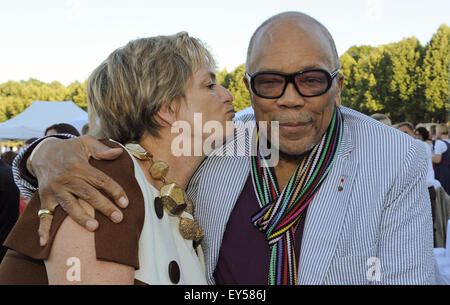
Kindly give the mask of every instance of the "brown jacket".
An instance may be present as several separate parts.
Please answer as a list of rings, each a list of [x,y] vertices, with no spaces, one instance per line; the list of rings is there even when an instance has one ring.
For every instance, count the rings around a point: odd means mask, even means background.
[[[102,214],[96,211],[95,218],[99,223],[99,227],[95,234],[95,247],[97,259],[133,266],[135,269],[139,269],[138,247],[140,234],[144,223],[145,211],[143,195],[135,177],[133,161],[127,153],[123,153],[118,159],[111,161],[90,159],[91,165],[104,172],[122,186],[129,200],[129,206],[122,210],[124,218],[121,223],[115,224]],[[0,267],[0,285],[14,284],[19,285],[47,285],[48,281],[44,260],[48,258],[53,241],[60,226],[67,215],[59,205],[55,210],[48,244],[44,247],[40,247],[38,234],[39,220],[37,214],[40,207],[39,195],[35,193],[24,212],[20,217],[4,244],[9,249],[6,254]],[[108,141],[102,142],[111,147],[120,147],[116,143]],[[135,284],[141,284],[141,282],[135,280]]]

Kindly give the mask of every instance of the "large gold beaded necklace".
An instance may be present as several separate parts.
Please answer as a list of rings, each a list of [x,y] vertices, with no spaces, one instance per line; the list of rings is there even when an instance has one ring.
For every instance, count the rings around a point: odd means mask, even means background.
[[[155,198],[155,205],[162,205],[164,210],[171,216],[179,218],[179,231],[182,237],[189,240],[193,240],[195,248],[204,237],[203,231],[197,221],[193,219],[194,205],[192,201],[188,199],[184,190],[174,183],[167,183],[165,177],[169,170],[169,166],[166,162],[153,160],[153,156],[144,148],[139,143],[129,143],[124,146],[139,160],[150,161],[151,165],[149,172],[154,179],[163,181],[163,186],[159,192],[159,197]],[[190,214],[192,218],[182,217],[183,212]]]

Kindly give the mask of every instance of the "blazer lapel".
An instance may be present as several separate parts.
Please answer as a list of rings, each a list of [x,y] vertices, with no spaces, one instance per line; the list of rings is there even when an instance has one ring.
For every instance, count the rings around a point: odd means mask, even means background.
[[[223,156],[213,155],[202,165],[202,173],[199,179],[196,207],[196,215],[205,235],[202,244],[205,256],[206,264],[206,274],[208,283],[214,284],[213,273],[215,269],[219,254],[222,240],[229,217],[250,173],[250,158],[249,153],[245,154],[245,149],[249,143],[249,138],[243,130],[239,130],[232,144],[239,153],[236,157],[227,155]],[[253,128],[247,130],[252,134]],[[229,146],[225,144],[225,149]]]
[[[334,164],[323,184],[308,208],[302,241],[298,275],[300,284],[311,285],[317,285],[322,283],[333,258],[340,236],[342,227],[348,210],[349,200],[351,193],[358,166],[357,162],[352,159],[351,152],[353,148],[348,128],[344,123],[344,132],[341,144]]]
[[[308,209],[302,243],[299,268],[299,284],[320,284],[325,277],[336,249],[342,227],[347,211],[348,202],[358,165],[351,157],[351,152],[353,148],[348,128],[344,123],[344,132],[341,146],[332,169]],[[203,164],[197,191],[196,214],[205,234],[203,245],[206,263],[206,275],[209,284],[214,284],[213,273],[215,269],[219,254],[222,240],[229,217],[250,173],[250,158],[248,155],[239,157],[213,156]],[[245,138],[245,147],[251,143],[249,135],[253,135],[253,130],[246,134],[242,133],[238,134],[235,143],[244,143],[238,139]],[[340,185],[343,190],[338,190]]]

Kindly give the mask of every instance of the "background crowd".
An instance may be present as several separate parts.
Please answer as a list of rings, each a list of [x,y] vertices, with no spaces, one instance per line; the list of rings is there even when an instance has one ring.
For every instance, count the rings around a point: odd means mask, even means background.
[[[430,196],[434,226],[434,241],[435,247],[445,247],[447,224],[450,213],[450,176],[450,150],[449,127],[445,124],[425,124],[423,123],[417,124],[415,128],[411,122],[401,122],[393,125],[389,117],[380,113],[374,113],[371,117],[408,135],[423,143],[426,151],[428,162],[428,170],[426,178],[426,182]]]
[[[3,243],[10,231],[25,208],[29,200],[24,198],[14,182],[11,168],[14,158],[24,149],[29,145],[30,145],[38,138],[30,138],[25,141],[25,147],[20,144],[13,147],[3,146],[0,161],[0,263],[6,252],[6,248],[3,247]],[[59,123],[48,127],[45,131],[44,136],[56,134],[69,134],[77,136],[80,136],[79,131],[72,125],[65,123]],[[82,134],[87,134],[89,128],[87,123],[82,130]]]

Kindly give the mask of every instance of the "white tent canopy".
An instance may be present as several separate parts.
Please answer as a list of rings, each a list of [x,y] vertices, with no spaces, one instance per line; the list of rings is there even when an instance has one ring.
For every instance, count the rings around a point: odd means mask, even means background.
[[[71,101],[55,102],[39,101],[35,101],[20,114],[13,118],[0,124],[0,139],[28,139],[34,137],[43,137],[46,128],[54,124],[63,123],[67,123],[72,125],[80,131],[83,125],[88,122],[88,116],[87,112],[83,110]]]

